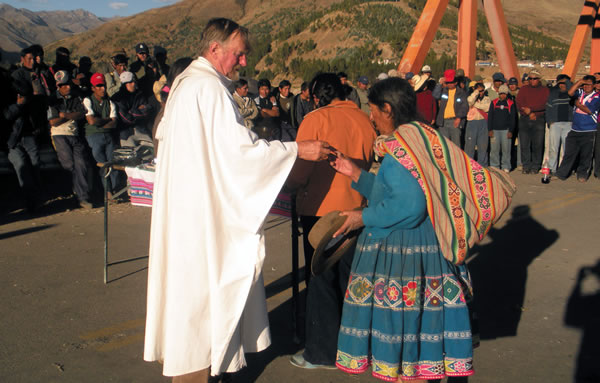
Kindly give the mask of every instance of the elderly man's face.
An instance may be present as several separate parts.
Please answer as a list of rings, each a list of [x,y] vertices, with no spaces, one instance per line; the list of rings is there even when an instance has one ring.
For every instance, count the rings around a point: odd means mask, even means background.
[[[222,45],[220,45],[219,53],[217,58],[216,69],[222,74],[230,78],[235,78],[238,68],[247,66],[247,59],[246,57],[248,49],[242,36],[236,32]]]

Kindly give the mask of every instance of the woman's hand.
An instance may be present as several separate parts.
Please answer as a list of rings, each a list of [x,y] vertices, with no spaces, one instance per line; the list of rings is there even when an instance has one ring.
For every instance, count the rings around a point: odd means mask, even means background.
[[[361,169],[353,163],[353,161],[338,151],[336,151],[335,159],[330,159],[330,165],[338,172],[349,177],[351,177],[354,182],[357,182],[360,177]]]
[[[343,225],[333,234],[333,238],[335,238],[339,235],[345,235],[355,230],[362,228],[364,225],[362,218],[362,210],[352,210],[350,211],[344,211],[339,214],[342,216],[347,216],[347,217]]]

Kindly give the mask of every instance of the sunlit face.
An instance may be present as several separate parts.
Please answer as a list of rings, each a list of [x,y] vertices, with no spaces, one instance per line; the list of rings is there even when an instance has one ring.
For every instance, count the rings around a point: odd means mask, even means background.
[[[516,84],[509,84],[508,86],[511,91],[515,91],[517,89],[518,85]]]
[[[128,83],[126,83],[125,86],[128,91],[132,93],[137,89],[137,83],[134,81]]]
[[[584,82],[582,84],[583,91],[587,94],[587,93],[591,93],[594,89],[594,85],[596,85],[590,80],[584,80]]]
[[[562,82],[558,83],[559,88],[561,92],[565,92],[567,91],[567,87],[565,82]]]
[[[24,67],[28,69],[32,69],[34,65],[34,56],[30,53],[29,53],[22,57],[21,58],[21,62],[23,66]]]
[[[58,90],[59,92],[63,97],[68,95],[70,92],[71,88],[70,84],[67,83],[67,84],[58,85]]]
[[[114,67],[118,75],[119,75],[127,69],[127,64],[125,63],[122,63],[114,65]]]
[[[358,82],[358,85],[357,83],[359,89],[366,90],[368,88],[368,84],[364,84],[360,82]]]
[[[236,91],[240,97],[246,97],[248,93],[249,89],[248,84],[244,85],[240,88],[237,88]]]
[[[223,45],[219,45],[219,49],[217,51],[217,55],[215,68],[222,74],[231,79],[235,78],[240,67],[245,67],[247,64],[247,57],[248,49],[242,37],[239,33],[234,33]]]
[[[345,77],[340,77],[340,83],[341,81],[342,85],[346,85],[347,81],[347,78]]]
[[[144,62],[146,61],[148,57],[148,53],[146,52],[139,52],[141,53],[136,53],[137,58],[141,61]]]
[[[270,92],[270,90],[268,86],[261,86],[259,89],[259,96],[262,98],[267,98]]]
[[[281,96],[284,96],[282,97],[287,98],[289,96],[290,90],[290,86],[284,86],[279,88]]]
[[[529,82],[530,86],[535,87],[539,86],[540,84],[540,78],[538,77],[529,77]]]
[[[370,112],[370,119],[373,123],[378,132],[383,135],[388,135],[392,133],[395,129],[393,120],[391,114],[386,112],[382,110],[376,105],[369,102]]]
[[[97,99],[101,99],[105,97],[106,93],[106,88],[104,84],[99,84],[96,86],[91,85],[93,86],[91,88],[94,95]]]

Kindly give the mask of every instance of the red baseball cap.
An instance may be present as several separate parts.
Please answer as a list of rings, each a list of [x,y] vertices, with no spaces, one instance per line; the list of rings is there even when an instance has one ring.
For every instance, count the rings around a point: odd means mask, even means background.
[[[444,77],[446,82],[451,83],[455,81],[455,79],[456,71],[453,69],[446,69],[444,73]]]
[[[97,73],[99,72],[95,73],[91,76],[90,83],[94,86],[102,85],[106,85],[105,78],[105,76],[101,73]]]

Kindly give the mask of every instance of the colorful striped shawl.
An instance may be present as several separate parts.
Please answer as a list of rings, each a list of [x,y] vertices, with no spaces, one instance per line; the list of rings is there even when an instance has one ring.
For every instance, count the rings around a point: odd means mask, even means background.
[[[399,126],[391,136],[382,137],[377,141],[375,151],[380,157],[387,153],[401,163],[416,178],[426,196],[427,210],[445,258],[457,265],[464,262],[471,247],[485,236],[491,227],[501,216],[511,203],[511,198],[516,190],[515,184],[507,174],[495,168],[484,168],[434,129],[422,123],[413,122]]]

